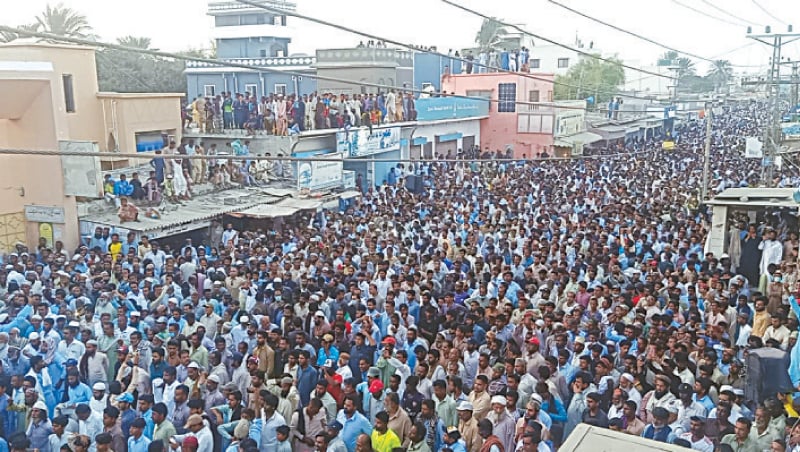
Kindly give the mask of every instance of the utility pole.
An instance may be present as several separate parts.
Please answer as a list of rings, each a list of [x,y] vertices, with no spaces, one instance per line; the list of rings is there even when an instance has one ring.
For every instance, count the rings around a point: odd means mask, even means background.
[[[747,28],[747,37],[772,47],[772,57],[770,61],[770,68],[767,79],[767,90],[770,113],[769,123],[764,127],[762,140],[764,152],[764,159],[762,163],[762,181],[769,187],[774,186],[774,176],[775,160],[781,139],[781,130],[780,126],[781,114],[779,98],[781,81],[780,79],[781,51],[782,46],[800,39],[800,33],[793,33],[792,25],[788,25],[788,33],[772,33],[770,26],[765,27],[765,34],[752,34],[752,27]]]
[[[707,195],[709,181],[710,163],[710,156],[712,140],[713,102],[706,102],[706,113],[705,117],[706,121],[706,131],[704,155],[704,162],[702,182],[702,186],[700,202],[705,203]]]

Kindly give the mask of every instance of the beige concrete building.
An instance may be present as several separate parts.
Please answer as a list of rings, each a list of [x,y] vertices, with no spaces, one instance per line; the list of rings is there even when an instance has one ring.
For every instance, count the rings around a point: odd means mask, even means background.
[[[41,237],[50,243],[61,239],[69,250],[78,245],[79,233],[75,197],[102,197],[101,168],[125,166],[132,162],[112,157],[115,152],[132,153],[137,151],[137,145],[145,141],[152,143],[154,137],[177,137],[181,129],[180,108],[181,94],[127,94],[99,92],[95,60],[95,49],[87,47],[18,41],[0,46],[0,120],[0,149],[44,150],[55,151],[62,149],[109,152],[109,158],[17,155],[0,155],[0,251],[7,251],[20,241],[34,249]]]

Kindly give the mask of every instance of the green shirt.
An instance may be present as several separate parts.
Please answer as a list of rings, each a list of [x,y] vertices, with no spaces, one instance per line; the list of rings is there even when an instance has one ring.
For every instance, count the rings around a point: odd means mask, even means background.
[[[721,442],[723,444],[727,444],[731,446],[733,452],[762,452],[750,436],[744,442],[740,443],[737,440],[735,434],[729,434],[724,436]]]

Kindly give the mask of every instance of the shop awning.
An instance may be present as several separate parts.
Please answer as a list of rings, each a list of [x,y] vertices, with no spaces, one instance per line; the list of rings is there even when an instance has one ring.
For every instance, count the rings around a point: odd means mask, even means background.
[[[356,190],[348,190],[343,192],[338,196],[342,199],[350,199],[354,198],[359,197],[363,194],[362,193]]]
[[[412,142],[412,144],[416,146],[420,145],[424,145],[427,144],[428,140],[427,137],[415,137]]]
[[[565,147],[573,147],[573,145],[584,145],[594,143],[603,139],[603,137],[597,134],[589,132],[581,132],[573,135],[557,137],[554,142],[554,146]]]
[[[285,198],[275,205],[282,207],[286,207],[291,208],[298,210],[315,210],[322,206],[322,201],[317,199],[307,199],[289,198]]]

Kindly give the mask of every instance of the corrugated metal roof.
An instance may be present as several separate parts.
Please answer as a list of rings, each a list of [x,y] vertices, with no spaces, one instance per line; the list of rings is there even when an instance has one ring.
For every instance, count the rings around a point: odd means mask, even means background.
[[[273,218],[293,215],[299,210],[295,208],[277,205],[272,205],[262,204],[245,210],[240,212],[232,212],[229,214],[238,217],[263,218]]]
[[[281,198],[270,195],[257,188],[228,190],[194,198],[188,201],[183,201],[183,205],[165,204],[156,208],[160,214],[160,218],[156,219],[146,217],[147,206],[138,206],[140,213],[140,221],[121,223],[115,211],[109,211],[98,214],[94,213],[83,216],[79,220],[92,222],[144,232],[158,230],[184,224],[207,220],[232,212],[241,211],[262,204],[272,204],[278,202]]]

